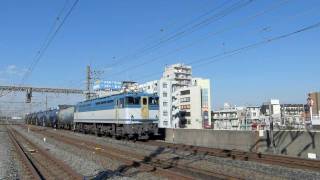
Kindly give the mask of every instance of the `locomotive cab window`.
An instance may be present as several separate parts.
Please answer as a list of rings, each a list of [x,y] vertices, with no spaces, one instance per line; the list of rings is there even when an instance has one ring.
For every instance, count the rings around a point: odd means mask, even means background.
[[[121,98],[117,100],[116,101],[116,106],[122,108],[124,105],[124,100],[125,99]]]
[[[143,105],[147,105],[147,98],[144,98],[142,99],[143,103],[142,101]]]
[[[139,105],[140,103],[140,97],[126,97],[126,104],[129,105]]]
[[[149,104],[152,105],[158,105],[159,103],[159,98],[157,97],[149,97]]]

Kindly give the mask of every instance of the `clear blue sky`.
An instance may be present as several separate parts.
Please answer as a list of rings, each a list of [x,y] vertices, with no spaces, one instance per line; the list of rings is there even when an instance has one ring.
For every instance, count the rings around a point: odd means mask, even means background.
[[[27,84],[38,86],[84,88],[85,66],[90,63],[95,69],[105,71],[103,78],[110,80],[135,80],[139,82],[155,79],[159,79],[165,64],[186,63],[194,61],[221,53],[301,28],[320,21],[320,0],[291,0],[287,1],[273,0],[257,0],[228,14],[224,17],[212,22],[192,32],[188,31],[184,36],[176,40],[161,44],[160,48],[141,53],[142,57],[135,57],[134,54],[143,48],[157,43],[172,33],[177,32],[186,24],[194,22],[191,26],[197,23],[222,11],[240,0],[229,1],[222,8],[207,14],[203,14],[225,3],[223,0],[173,0],[151,1],[147,0],[131,1],[109,0],[81,0],[29,78]],[[252,104],[258,105],[271,98],[278,98],[285,103],[305,103],[306,92],[319,90],[320,64],[320,29],[315,29],[281,40],[202,66],[194,67],[193,75],[212,79],[212,102],[215,107],[219,107],[225,102],[239,105]],[[64,5],[66,1],[62,0],[49,1],[33,0],[26,1],[8,0],[2,0],[0,8],[0,84],[19,84],[22,75],[29,66],[53,24],[55,18]],[[270,9],[267,13],[245,22],[245,19],[265,10]],[[151,62],[125,72],[120,72],[130,67],[138,65],[147,61]],[[191,46],[175,52],[169,53],[192,42],[196,42]],[[222,32],[209,36],[205,36],[208,32]],[[107,66],[120,61],[121,65]],[[69,0],[67,4],[69,8],[73,1]],[[188,30],[189,25],[181,30]]]

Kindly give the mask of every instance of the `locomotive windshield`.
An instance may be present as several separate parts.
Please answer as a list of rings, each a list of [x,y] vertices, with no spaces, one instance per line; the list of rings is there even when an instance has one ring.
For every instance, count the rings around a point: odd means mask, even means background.
[[[126,97],[126,104],[129,105],[139,105],[140,103],[140,97]]]
[[[159,98],[157,97],[149,97],[149,104],[152,105],[158,105],[159,103]]]

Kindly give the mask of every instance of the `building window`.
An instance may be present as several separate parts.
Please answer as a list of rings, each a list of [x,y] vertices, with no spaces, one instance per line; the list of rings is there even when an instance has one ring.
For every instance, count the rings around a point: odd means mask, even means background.
[[[191,120],[189,118],[187,121],[187,124],[191,124]]]
[[[181,95],[186,95],[190,94],[190,90],[183,90],[185,91],[181,91]]]
[[[163,121],[163,125],[166,126],[168,125],[168,121]]]
[[[163,111],[163,116],[168,116],[168,112],[167,111]]]
[[[202,99],[201,97],[202,108],[203,107],[208,107],[209,102],[208,101],[208,89],[203,89],[201,92]]]
[[[163,97],[167,97],[167,93],[165,91],[163,94]]]
[[[256,116],[256,112],[254,112],[253,114],[254,118]]]
[[[181,97],[180,102],[190,102],[190,97],[184,97],[186,98],[182,98]]]
[[[185,115],[186,117],[190,117],[191,115],[191,113],[190,112],[186,112]]]
[[[167,88],[167,83],[163,83],[163,88]]]
[[[183,110],[190,109],[190,105],[181,105],[181,110]]]
[[[163,106],[166,107],[167,107],[168,103],[169,102],[163,102]]]

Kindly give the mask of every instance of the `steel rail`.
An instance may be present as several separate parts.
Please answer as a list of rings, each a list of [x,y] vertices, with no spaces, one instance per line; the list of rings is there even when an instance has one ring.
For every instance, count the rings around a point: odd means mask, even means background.
[[[173,165],[169,163],[170,159],[164,159],[156,157],[151,158],[135,153],[122,150],[108,146],[103,145],[86,140],[76,138],[63,135],[59,133],[56,133],[43,130],[35,131],[35,132],[57,140],[61,142],[75,146],[82,149],[86,149],[90,151],[93,151],[97,154],[108,157],[112,159],[119,160],[126,163],[127,165],[131,165],[135,164],[135,167],[139,168],[143,168],[144,170],[148,169],[158,173],[171,179],[194,179],[198,178],[205,179],[213,179],[211,178],[220,179],[241,179],[238,177],[236,177],[211,170],[206,170],[195,167],[188,166],[183,163],[177,162]],[[100,147],[97,149],[93,148],[95,147]],[[31,129],[33,132],[34,130],[32,127]]]
[[[39,170],[35,165],[27,153],[27,152],[24,148],[18,141],[17,139],[13,134],[9,128],[7,128],[7,131],[10,139],[14,146],[17,151],[18,154],[30,175],[34,178],[31,179],[40,180],[45,179]]]
[[[14,129],[11,129],[10,127],[11,134],[16,137],[17,134],[22,140],[36,149],[36,153],[40,155],[46,159],[41,159],[49,162],[50,162],[50,170],[55,168],[52,167],[56,167],[56,170],[63,171],[60,173],[63,173],[67,176],[64,176],[64,179],[74,179],[78,180],[83,179],[83,176],[79,174],[74,170],[70,168],[70,167],[60,160],[54,157],[45,150],[44,150],[34,143],[25,137],[19,132]],[[53,177],[47,177],[45,176],[52,173],[50,173],[44,174],[46,173],[42,172],[41,173],[43,178],[39,178],[42,179],[46,179],[55,178]],[[44,167],[40,164],[41,165],[36,165],[38,170],[39,171],[43,170],[46,167]],[[29,155],[29,158],[33,163],[35,159],[34,157]],[[36,162],[40,162],[42,161],[38,161]],[[63,174],[58,174],[61,175]]]
[[[320,171],[320,161],[316,160],[306,159],[294,157],[279,155],[268,154],[253,152],[247,152],[233,149],[233,150],[215,148],[201,147],[182,144],[174,144],[165,142],[155,141],[148,141],[146,142],[137,142],[147,144],[159,147],[163,147],[177,150],[193,152],[201,153],[213,156],[225,158],[230,158],[235,160],[239,160],[250,161],[268,164],[274,165],[278,165],[291,168],[305,169],[307,170]]]

